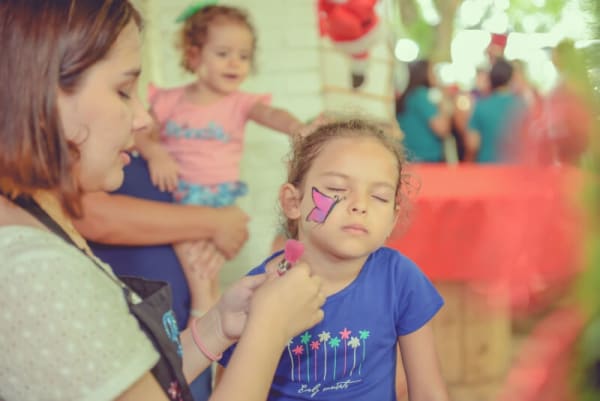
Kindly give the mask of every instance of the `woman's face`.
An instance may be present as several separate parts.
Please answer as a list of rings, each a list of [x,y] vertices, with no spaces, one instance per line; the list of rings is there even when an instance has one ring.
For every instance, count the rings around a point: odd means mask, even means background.
[[[67,94],[59,91],[58,99],[59,111],[66,138],[78,146],[80,153],[80,159],[75,168],[80,186],[84,192],[102,191],[111,191],[117,189],[123,182],[123,167],[130,161],[125,151],[133,145],[133,133],[149,128],[151,124],[151,118],[142,105],[137,93],[137,83],[140,72],[141,53],[141,43],[139,31],[133,20],[123,30],[106,57],[88,69],[79,86],[74,94]]]

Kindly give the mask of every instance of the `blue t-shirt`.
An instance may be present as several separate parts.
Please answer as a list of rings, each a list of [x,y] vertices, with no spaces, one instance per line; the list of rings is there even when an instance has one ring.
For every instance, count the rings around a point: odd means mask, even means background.
[[[380,248],[369,256],[358,276],[352,283],[339,292],[328,297],[323,307],[325,317],[322,322],[296,337],[291,339],[280,360],[269,395],[268,400],[359,400],[387,401],[396,400],[395,384],[396,370],[396,350],[398,337],[414,332],[427,323],[443,305],[443,300],[431,283],[413,262],[395,250],[388,248]],[[263,273],[268,262],[282,253],[278,252],[250,272],[250,275]],[[234,347],[225,352],[220,362],[225,366],[228,362]]]
[[[190,300],[190,294],[187,282],[178,259],[171,245],[149,246],[125,246],[107,245],[90,242],[91,249],[100,259],[109,264],[118,276],[131,276],[142,277],[147,279],[167,282],[171,286],[172,294],[172,309],[175,313],[179,329],[183,330],[186,326],[189,318]],[[134,197],[165,202],[172,202],[172,195],[168,192],[162,192],[152,184],[146,161],[141,157],[132,156],[130,164],[124,168],[125,177],[122,186],[113,193],[127,195]]]
[[[472,115],[469,121],[469,129],[479,132],[481,139],[481,144],[477,156],[477,162],[482,163],[496,163],[502,161],[503,157],[502,152],[507,137],[510,133],[511,124],[518,117],[518,113],[524,105],[522,101],[516,96],[509,92],[495,92],[490,95],[477,101]]]
[[[431,162],[440,162],[444,160],[442,139],[433,131],[430,125],[430,120],[438,114],[438,108],[430,98],[430,88],[421,86],[414,89],[405,99],[405,107],[403,111],[397,115],[397,120],[401,129],[404,134],[404,145],[407,151],[407,155],[410,161]]]

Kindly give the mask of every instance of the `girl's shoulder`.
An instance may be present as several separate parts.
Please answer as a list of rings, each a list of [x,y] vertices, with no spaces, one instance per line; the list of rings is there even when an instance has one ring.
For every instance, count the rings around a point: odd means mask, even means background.
[[[406,256],[397,250],[387,247],[381,247],[372,253],[368,259],[367,264],[374,267],[374,270],[380,272],[383,270],[387,270],[390,274],[397,275],[401,277],[417,275],[422,275],[423,273],[416,263]]]
[[[382,246],[376,250],[371,254],[370,258],[379,263],[386,262],[391,265],[399,264],[402,265],[414,265],[414,262],[404,255],[399,251],[390,247]]]
[[[260,265],[252,269],[247,275],[253,275],[265,273],[271,273],[276,272],[278,263],[280,262],[283,252],[284,251],[277,251],[271,255],[264,260]]]

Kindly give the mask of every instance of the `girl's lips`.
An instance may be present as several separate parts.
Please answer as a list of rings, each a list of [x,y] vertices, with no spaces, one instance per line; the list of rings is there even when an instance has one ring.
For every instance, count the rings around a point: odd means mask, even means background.
[[[368,233],[368,230],[363,226],[359,224],[353,224],[351,225],[347,225],[342,227],[342,230],[348,232],[353,233],[364,234]]]

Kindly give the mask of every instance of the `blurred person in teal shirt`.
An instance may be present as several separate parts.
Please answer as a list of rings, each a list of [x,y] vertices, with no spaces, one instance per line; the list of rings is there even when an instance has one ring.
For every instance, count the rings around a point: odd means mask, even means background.
[[[525,109],[525,104],[511,89],[510,84],[513,73],[513,66],[504,59],[498,59],[492,67],[489,74],[491,90],[491,94],[478,100],[475,105],[473,113],[470,118],[468,127],[467,144],[476,154],[476,162],[481,163],[495,163],[503,161],[506,156],[502,154],[508,142],[510,133],[520,115]]]
[[[446,107],[441,106],[444,104],[442,93],[435,88],[435,80],[429,60],[418,60],[408,65],[409,73],[408,85],[405,90],[396,100],[396,111],[398,123],[404,134],[404,145],[407,151],[407,156],[409,160],[417,162],[444,162],[444,150],[443,139],[451,135],[451,119]]]

